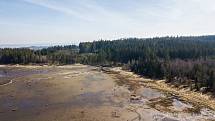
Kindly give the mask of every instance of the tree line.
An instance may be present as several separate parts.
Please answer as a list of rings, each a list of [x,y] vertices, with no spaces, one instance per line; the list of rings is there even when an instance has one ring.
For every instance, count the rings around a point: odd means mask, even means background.
[[[215,92],[215,78],[214,74],[215,70],[215,36],[200,36],[198,37],[162,37],[142,39],[134,38],[123,39],[110,41],[108,40],[103,40],[92,42],[88,42],[80,43],[79,48],[81,53],[87,55],[87,59],[84,62],[88,64],[98,64],[103,65],[122,64],[132,71],[146,77],[157,79],[166,79],[167,82],[175,84],[177,86],[186,86],[193,90],[208,92]]]
[[[192,90],[208,92],[215,92],[215,36],[199,36],[195,37],[189,36],[191,37],[166,37],[146,38],[142,39],[138,38],[130,38],[115,40],[102,40],[91,42],[84,42],[79,44],[79,46],[72,45],[66,46],[56,46],[47,48],[40,50],[33,50],[25,48],[18,48],[11,49],[7,48],[3,49],[0,49],[0,64],[28,64],[32,63],[45,64],[69,64],[78,63],[94,65],[110,66],[114,66],[119,65],[125,67],[130,70],[138,74],[142,75],[146,77],[157,79],[165,79],[169,83],[175,84],[177,86],[183,86],[188,87]]]
[[[45,48],[41,50],[32,50],[28,48],[8,48],[0,49],[0,64],[71,64],[75,63],[75,60],[79,50],[78,51],[78,46],[72,45],[68,45],[70,46],[57,46]]]

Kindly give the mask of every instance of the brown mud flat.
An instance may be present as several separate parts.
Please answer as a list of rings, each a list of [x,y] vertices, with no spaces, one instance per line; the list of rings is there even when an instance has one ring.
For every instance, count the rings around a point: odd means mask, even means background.
[[[77,64],[76,65],[60,66],[0,66],[0,70],[1,80],[13,80],[11,84],[6,81],[2,81],[0,88],[0,121],[193,121],[198,120],[202,121],[213,120],[215,119],[215,113],[205,106],[197,106],[191,101],[184,100],[180,95],[176,95],[167,91],[162,90],[153,85],[155,82],[140,77],[130,72],[123,71],[119,68],[101,68]]]
[[[9,84],[13,82],[12,81],[11,79],[0,78],[0,86],[4,86]]]
[[[104,68],[102,69],[104,72],[109,74],[116,78],[117,82],[120,86],[124,85],[136,95],[146,94],[146,92],[150,92],[147,94],[152,95],[156,93],[149,90],[155,90],[163,94],[160,94],[160,96],[149,99],[147,105],[154,109],[155,109],[161,112],[170,113],[179,115],[183,113],[184,113],[186,117],[186,113],[191,114],[194,119],[192,120],[215,120],[215,111],[214,113],[215,107],[215,99],[211,97],[209,96],[211,95],[204,95],[200,93],[182,89],[177,88],[170,84],[166,84],[164,80],[155,80],[147,79],[128,71],[123,70],[119,67],[117,68]],[[138,94],[137,90],[142,89],[140,88],[146,89],[150,89],[145,92]],[[200,117],[202,116],[207,116],[210,118],[197,119],[194,117]],[[187,120],[185,119],[180,119],[179,117],[179,120]],[[147,98],[145,97],[143,96],[143,98]]]

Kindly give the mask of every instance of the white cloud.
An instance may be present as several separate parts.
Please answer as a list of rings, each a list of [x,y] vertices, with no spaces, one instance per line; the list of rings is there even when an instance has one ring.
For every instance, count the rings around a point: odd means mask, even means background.
[[[32,4],[37,5],[53,10],[64,13],[64,14],[71,15],[78,18],[88,21],[92,21],[92,19],[90,19],[90,18],[86,16],[81,13],[69,8],[67,8],[64,6],[57,5],[56,3],[54,4],[49,1],[39,0],[22,0],[24,1]]]
[[[214,34],[215,22],[215,0],[144,0],[120,0],[116,2],[115,0],[106,0],[102,1],[94,0],[20,0],[34,5],[46,8],[59,14],[57,20],[53,22],[53,16],[49,16],[47,10],[44,15],[50,17],[50,19],[46,19],[48,24],[44,24],[37,21],[40,19],[33,15],[33,18],[28,21],[32,25],[26,25],[20,22],[15,21],[14,23],[7,22],[2,21],[8,31],[4,36],[7,40],[12,39],[27,40],[25,39],[40,40],[66,40],[83,40],[85,41],[101,39],[102,38],[107,39],[127,37],[151,37],[155,36],[178,35],[189,35],[210,34]],[[10,34],[10,30],[13,30],[12,24],[21,30]],[[29,33],[29,36],[24,36],[26,31]],[[108,4],[103,4],[104,2],[108,2]],[[35,6],[34,10],[39,8]],[[0,29],[4,32],[4,29]]]

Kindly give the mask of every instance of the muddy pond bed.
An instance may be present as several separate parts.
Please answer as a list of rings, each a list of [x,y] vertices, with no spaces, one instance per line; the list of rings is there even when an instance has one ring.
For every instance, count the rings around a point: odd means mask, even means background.
[[[103,70],[98,67],[76,64],[77,65],[59,66],[8,66],[0,67],[0,121],[192,121],[201,120],[199,121],[215,120],[215,115],[214,111],[206,107],[201,107],[183,99],[176,95],[171,94],[139,84],[139,77],[123,71],[112,71],[113,68],[108,68],[108,71]],[[142,81],[145,80],[141,78]]]

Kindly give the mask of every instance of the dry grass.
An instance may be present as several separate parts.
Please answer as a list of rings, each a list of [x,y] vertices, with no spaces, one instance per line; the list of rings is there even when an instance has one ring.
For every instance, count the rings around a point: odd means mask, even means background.
[[[174,87],[168,84],[166,84],[164,80],[159,80],[161,81],[157,81],[145,83],[143,84],[149,87],[155,88],[160,90],[166,92],[176,95],[182,99],[186,101],[199,106],[200,107],[207,107],[211,109],[215,110],[215,102],[214,98],[213,98],[210,96],[205,94],[205,95],[198,92],[188,91],[190,90],[181,89]]]
[[[180,98],[180,99],[195,105],[194,110],[197,111],[202,107],[207,107],[213,110],[215,110],[215,102],[214,98],[209,95],[191,91],[185,89],[181,89],[177,88],[172,85],[165,83],[165,80],[156,80],[146,79],[135,74],[131,72],[126,71],[119,68],[108,69],[108,73],[115,74],[116,77],[120,80],[121,80],[120,83],[126,83],[132,86],[135,86],[131,89],[138,88],[139,86],[143,86],[148,87],[154,89],[156,89],[168,94],[174,95]]]

